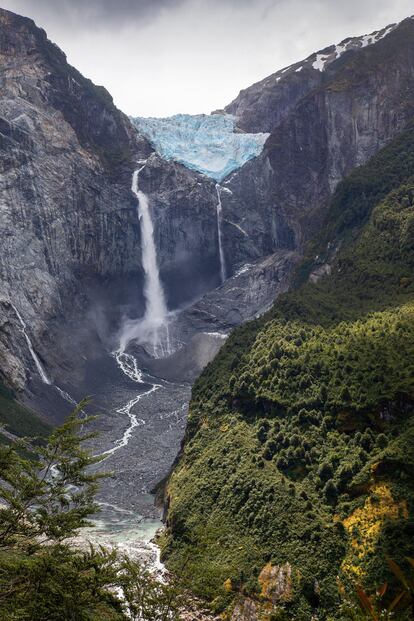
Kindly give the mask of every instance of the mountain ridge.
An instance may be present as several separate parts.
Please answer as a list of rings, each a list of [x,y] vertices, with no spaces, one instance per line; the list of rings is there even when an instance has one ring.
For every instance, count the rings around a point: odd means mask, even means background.
[[[231,103],[224,107],[225,111],[238,117],[240,125],[244,130],[248,126],[248,131],[269,131],[282,120],[286,114],[284,110],[278,111],[277,101],[272,101],[275,117],[270,124],[263,112],[263,108],[266,104],[260,102],[267,96],[271,97],[272,88],[282,80],[282,87],[287,79],[295,78],[294,74],[305,69],[311,68],[317,70],[322,78],[323,71],[347,52],[358,51],[369,45],[375,44],[406,21],[414,19],[414,16],[410,16],[397,23],[390,24],[382,29],[373,32],[368,35],[364,35],[353,37],[347,37],[337,44],[332,44],[311,54],[304,59],[295,62],[278,70],[246,88],[241,90],[239,94]],[[252,113],[260,118],[255,119],[259,126],[252,127],[248,117],[249,111],[249,101],[251,97],[253,108]],[[293,95],[292,102],[294,106],[304,94],[304,90]],[[321,83],[312,71],[313,75],[312,88]],[[323,62],[318,63],[318,57],[326,57]],[[259,123],[268,123],[264,128]],[[309,86],[305,89],[310,90]]]
[[[112,347],[113,334],[122,314],[142,312],[140,234],[130,182],[136,159],[148,160],[140,176],[141,188],[148,194],[155,216],[155,244],[158,249],[161,274],[172,306],[189,299],[211,292],[221,282],[217,220],[217,191],[213,182],[172,161],[168,162],[158,156],[147,141],[136,133],[128,118],[114,107],[109,96],[67,64],[64,55],[31,20],[2,11],[0,41],[2,60],[3,96],[0,100],[3,184],[0,189],[4,206],[1,225],[9,234],[3,239],[1,272],[3,296],[1,306],[3,329],[0,333],[3,380],[17,388],[33,407],[44,408],[43,390],[10,303],[11,299],[29,325],[35,349],[50,375],[76,385],[86,373],[78,368],[79,346],[83,356]],[[296,80],[303,80],[305,95],[297,103],[286,101],[290,113],[273,130],[262,153],[223,180],[221,196],[223,251],[228,275],[237,278],[225,287],[239,292],[221,306],[210,293],[186,314],[193,326],[200,326],[213,308],[212,325],[229,327],[269,307],[275,296],[289,285],[294,263],[313,233],[322,225],[327,202],[338,182],[352,167],[365,161],[404,127],[413,102],[411,27],[398,27],[378,43],[362,50],[369,61],[357,72],[344,57],[327,68],[331,82],[320,91],[304,80],[304,71],[294,72]],[[258,299],[242,301],[243,313],[235,312],[235,302],[247,281],[259,269]],[[381,68],[378,46],[396,47],[388,71]],[[243,266],[255,265],[251,275],[234,276]],[[30,265],[30,280],[25,275],[26,265]],[[45,321],[52,327],[49,335],[45,331]],[[319,79],[323,72],[310,70]],[[386,115],[377,112],[386,108]]]

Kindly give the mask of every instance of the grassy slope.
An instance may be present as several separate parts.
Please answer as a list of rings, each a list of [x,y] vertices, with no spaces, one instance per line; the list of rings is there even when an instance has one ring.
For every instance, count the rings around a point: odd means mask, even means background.
[[[319,255],[321,263],[339,246],[332,275],[310,285],[306,279],[314,264],[308,257],[303,263],[296,290],[286,294],[266,317],[236,329],[213,363],[208,366],[195,385],[184,452],[169,484],[170,504],[164,546],[170,568],[183,571],[195,592],[213,601],[217,611],[226,608],[238,593],[250,594],[263,603],[257,578],[265,563],[291,563],[293,592],[282,605],[290,619],[308,621],[316,607],[320,618],[339,619],[336,576],[377,585],[385,576],[384,554],[400,559],[412,550],[413,519],[414,429],[413,420],[414,378],[414,131],[409,130],[338,186],[326,224],[326,236],[314,243],[309,256]]]

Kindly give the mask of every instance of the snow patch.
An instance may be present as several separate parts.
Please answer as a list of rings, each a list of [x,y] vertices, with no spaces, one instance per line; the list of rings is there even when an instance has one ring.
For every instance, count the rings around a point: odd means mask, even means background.
[[[324,71],[326,65],[342,56],[347,51],[353,49],[361,49],[376,43],[385,37],[396,28],[398,24],[392,24],[383,29],[358,37],[344,40],[335,46],[335,50],[330,53],[316,53],[316,59],[312,64],[313,68],[320,71]]]
[[[363,35],[361,43],[361,47],[365,47],[372,44],[376,43],[380,40],[387,36],[390,32],[396,28],[397,24],[392,24],[384,29],[379,31],[374,32],[369,35]]]
[[[347,48],[347,44],[345,44],[342,43],[337,45],[336,46],[335,50],[336,58],[338,58],[345,52]]]
[[[361,39],[361,47],[363,48],[373,44],[374,42],[375,44],[375,37],[371,35],[364,35]]]
[[[316,60],[312,63],[312,67],[316,70],[323,71],[325,67],[325,64],[329,57],[329,55],[321,54],[317,53],[319,54],[316,54]]]

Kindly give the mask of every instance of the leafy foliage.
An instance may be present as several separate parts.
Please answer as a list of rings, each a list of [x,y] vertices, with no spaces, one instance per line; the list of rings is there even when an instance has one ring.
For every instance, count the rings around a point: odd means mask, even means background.
[[[126,604],[127,616],[134,621],[179,621],[180,613],[185,604],[185,594],[181,587],[180,580],[171,576],[167,582],[157,579],[146,567],[124,556],[121,566],[121,586]]]
[[[414,582],[412,577],[407,573],[393,560],[388,557],[387,561],[391,571],[397,579],[400,585],[400,589],[394,597],[390,600],[388,597],[388,583],[386,582],[377,589],[375,593],[370,595],[364,590],[362,586],[357,584],[355,588],[356,597],[356,601],[353,601],[342,584],[338,585],[343,601],[340,607],[341,611],[346,618],[355,621],[361,621],[365,620],[374,621],[392,621],[397,613],[399,618],[408,620],[413,618],[414,608]],[[407,557],[406,561],[408,562],[411,570],[414,568],[414,559]]]
[[[83,443],[92,436],[82,430],[90,419],[80,416],[86,404],[82,402],[63,425],[52,433],[47,443],[31,454],[32,446],[23,440],[16,445],[0,446],[0,619],[40,621],[110,621],[130,619],[174,621],[182,604],[175,584],[163,584],[145,567],[113,550],[98,548],[80,549],[71,544],[71,538],[89,523],[88,518],[98,509],[94,499],[99,477],[89,468],[101,458],[91,456],[83,447]]]
[[[230,379],[233,397],[254,404],[255,413],[261,405],[264,413],[293,414],[304,408],[303,417],[314,408],[319,409],[322,405],[332,413],[338,413],[345,408],[358,412],[368,412],[382,402],[391,401],[398,394],[414,398],[414,379],[411,366],[405,362],[414,358],[414,304],[408,304],[395,310],[374,313],[366,319],[350,323],[342,322],[330,329],[319,326],[304,327],[301,323],[293,321],[282,323],[276,320],[269,322],[259,334],[237,376],[233,375]]]
[[[82,442],[90,438],[90,434],[78,435],[79,426],[87,423],[90,419],[81,419],[79,415],[84,404],[80,404],[61,428],[52,433],[46,446],[37,448],[38,459],[34,461],[19,457],[14,447],[4,449],[1,459],[1,478],[4,483],[0,491],[0,546],[3,550],[17,545],[22,549],[38,547],[47,542],[58,543],[74,535],[78,528],[89,524],[86,518],[98,509],[93,500],[97,489],[96,483],[98,476],[87,472],[88,467],[101,459],[97,457],[91,457],[82,447]]]

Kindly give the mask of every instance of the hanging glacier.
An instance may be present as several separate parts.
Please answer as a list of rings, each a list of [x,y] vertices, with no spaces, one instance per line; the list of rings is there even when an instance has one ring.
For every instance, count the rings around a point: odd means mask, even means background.
[[[177,161],[189,168],[205,174],[218,182],[222,181],[225,177],[251,159],[259,155],[269,134],[265,133],[254,134],[237,131],[235,124],[235,117],[228,114],[196,115],[178,114],[171,117],[163,118],[130,117],[138,131],[150,141],[155,149],[164,159]]]

